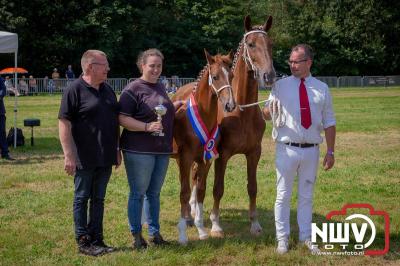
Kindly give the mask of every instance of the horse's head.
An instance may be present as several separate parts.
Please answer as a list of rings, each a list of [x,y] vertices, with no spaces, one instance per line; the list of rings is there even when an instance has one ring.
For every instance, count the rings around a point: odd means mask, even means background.
[[[272,40],[267,34],[272,24],[272,17],[270,16],[264,25],[260,26],[252,27],[250,17],[246,15],[244,22],[246,32],[244,35],[243,46],[243,56],[247,66],[250,71],[254,71],[254,75],[255,79],[257,79],[259,86],[263,88],[267,86],[270,86],[274,83],[276,75],[273,65],[272,52]]]
[[[208,63],[208,82],[209,88],[212,88],[212,93],[217,96],[219,100],[222,104],[224,108],[224,111],[231,112],[235,109],[236,103],[234,99],[233,94],[231,83],[233,76],[230,66],[231,66],[233,58],[233,53],[231,52],[227,55],[222,55],[218,54],[212,57],[204,48],[205,55]]]

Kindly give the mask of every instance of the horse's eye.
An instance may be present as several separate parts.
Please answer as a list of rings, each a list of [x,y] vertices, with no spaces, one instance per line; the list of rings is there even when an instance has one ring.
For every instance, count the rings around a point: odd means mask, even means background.
[[[254,43],[250,43],[247,45],[251,48],[254,48],[255,46],[255,44]]]
[[[218,80],[218,76],[213,76],[213,80],[216,80],[214,81]]]

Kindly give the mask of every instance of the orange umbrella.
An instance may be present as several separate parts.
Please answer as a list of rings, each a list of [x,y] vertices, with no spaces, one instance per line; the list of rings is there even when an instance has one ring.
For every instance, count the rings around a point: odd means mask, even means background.
[[[15,74],[13,73],[25,74],[29,72],[25,69],[20,67],[15,68],[11,67],[10,68],[6,68],[1,70],[0,73],[1,74]]]

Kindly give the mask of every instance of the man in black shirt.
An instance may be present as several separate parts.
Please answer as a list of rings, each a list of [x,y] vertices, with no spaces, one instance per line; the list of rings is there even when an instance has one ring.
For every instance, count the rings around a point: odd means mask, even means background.
[[[106,53],[96,50],[88,50],[83,55],[81,61],[83,75],[68,86],[63,95],[59,113],[59,134],[65,158],[64,168],[68,175],[74,175],[74,183],[75,187],[74,194],[73,212],[75,227],[75,235],[81,253],[94,256],[113,251],[112,247],[105,245],[103,241],[103,224],[104,202],[107,186],[112,170],[112,165],[120,166],[121,155],[117,149],[119,136],[118,113],[118,104],[115,94],[110,86],[105,83],[109,69]],[[89,214],[89,219],[87,218],[88,200],[90,199]]]

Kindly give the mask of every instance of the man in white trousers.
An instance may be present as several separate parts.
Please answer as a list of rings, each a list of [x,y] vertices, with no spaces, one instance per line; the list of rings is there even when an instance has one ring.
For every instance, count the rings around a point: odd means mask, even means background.
[[[323,165],[324,171],[332,168],[334,164],[334,151],[336,131],[336,122],[333,111],[331,97],[328,86],[311,75],[310,71],[313,61],[313,52],[311,47],[305,44],[300,44],[292,48],[288,63],[290,67],[292,75],[277,82],[271,92],[270,99],[275,101],[281,108],[268,104],[263,109],[264,118],[274,120],[274,132],[273,137],[276,143],[276,152],[275,159],[277,178],[277,195],[275,205],[275,219],[277,246],[277,253],[282,254],[287,253],[289,248],[288,243],[290,232],[290,201],[295,176],[298,176],[298,194],[297,217],[299,229],[299,241],[305,245],[311,252],[319,251],[311,245],[311,235],[313,192],[318,168],[320,151],[318,146],[324,141],[320,133],[324,129],[327,149],[324,156]],[[275,121],[279,114],[281,123]]]

